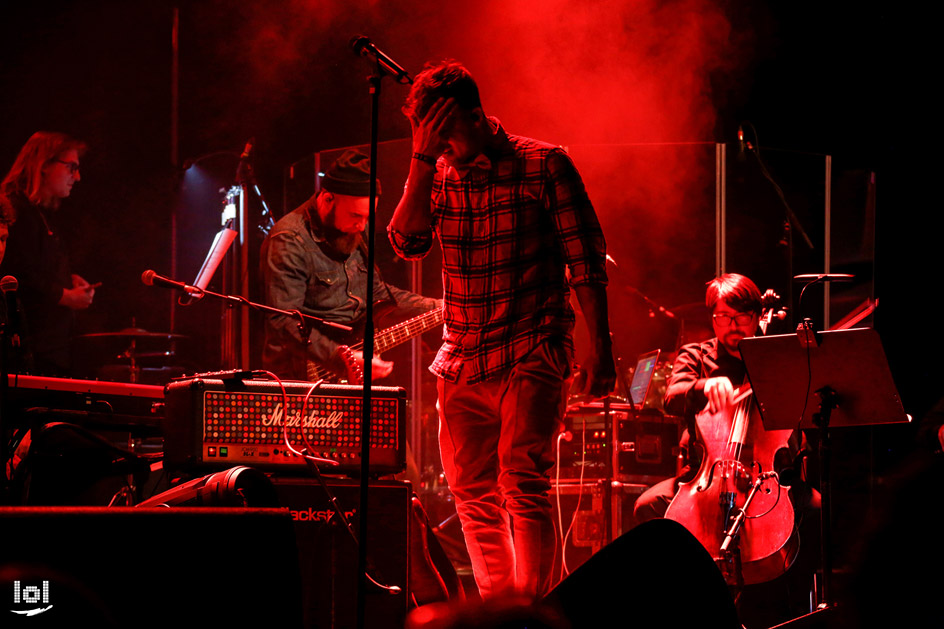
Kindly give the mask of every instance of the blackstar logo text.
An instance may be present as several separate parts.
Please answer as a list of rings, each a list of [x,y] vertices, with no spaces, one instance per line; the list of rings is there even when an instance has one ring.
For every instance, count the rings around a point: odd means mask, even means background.
[[[289,428],[296,428],[300,427],[304,429],[315,428],[336,428],[340,427],[343,419],[343,413],[339,411],[334,411],[325,416],[318,416],[316,410],[312,410],[308,416],[302,419],[297,411],[287,418],[286,422]],[[262,415],[262,421],[264,426],[281,426],[284,414],[282,405],[280,402],[269,415]]]
[[[289,510],[293,520],[303,522],[328,522],[337,515],[333,510],[327,509],[315,510],[310,507],[306,509],[296,510]],[[345,511],[345,516],[349,521],[356,514],[356,510]]]

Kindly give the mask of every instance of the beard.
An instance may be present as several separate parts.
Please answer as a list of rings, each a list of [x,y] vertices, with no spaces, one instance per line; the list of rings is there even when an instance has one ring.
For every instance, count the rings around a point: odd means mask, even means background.
[[[326,242],[332,250],[346,257],[352,253],[358,246],[361,242],[362,236],[360,232],[351,233],[343,232],[335,227],[335,210],[332,208],[325,217],[323,228]]]
[[[735,332],[725,334],[719,339],[722,345],[724,346],[728,353],[734,356],[739,356],[738,343],[744,338],[746,338],[744,334]]]

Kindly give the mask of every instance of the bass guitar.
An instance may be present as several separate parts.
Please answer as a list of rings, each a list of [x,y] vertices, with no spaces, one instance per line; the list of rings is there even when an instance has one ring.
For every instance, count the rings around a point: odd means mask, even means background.
[[[374,343],[374,354],[378,355],[411,339],[425,332],[443,324],[443,311],[440,307],[398,324],[385,329],[375,334]],[[354,352],[363,350],[363,341],[352,345],[343,345],[338,348],[339,355],[343,358],[347,369],[346,379],[349,384],[363,384],[363,372]],[[309,360],[307,364],[307,377],[309,382],[316,382],[323,379],[330,382],[339,379],[333,370]]]

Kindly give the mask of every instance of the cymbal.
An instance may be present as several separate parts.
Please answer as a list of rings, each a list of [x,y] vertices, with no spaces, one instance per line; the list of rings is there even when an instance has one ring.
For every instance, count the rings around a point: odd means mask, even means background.
[[[138,359],[146,359],[157,358],[164,359],[175,358],[176,356],[175,352],[171,351],[164,352],[139,352],[134,355]]]
[[[164,339],[184,338],[184,335],[174,333],[150,332],[141,328],[126,328],[119,331],[84,334],[79,336],[79,338],[120,338],[141,339],[145,338]]]
[[[689,303],[681,304],[671,307],[670,310],[682,318],[689,319],[695,318],[710,321],[710,312],[707,306],[704,302],[691,302]]]

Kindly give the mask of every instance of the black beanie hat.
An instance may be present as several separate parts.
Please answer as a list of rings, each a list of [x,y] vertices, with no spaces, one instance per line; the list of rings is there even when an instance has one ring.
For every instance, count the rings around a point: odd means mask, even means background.
[[[338,194],[361,197],[369,197],[370,167],[370,158],[357,150],[348,149],[339,157],[321,177],[321,189]],[[378,179],[377,184],[377,194],[380,195],[380,183]]]

